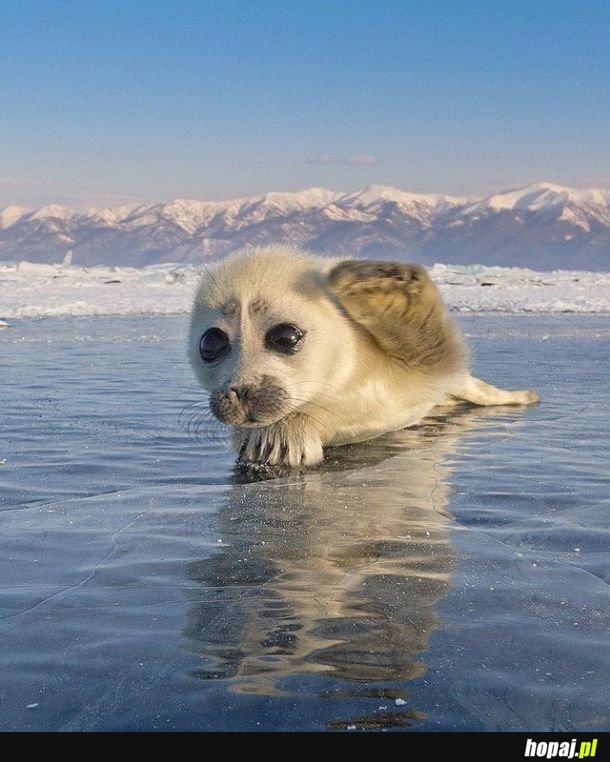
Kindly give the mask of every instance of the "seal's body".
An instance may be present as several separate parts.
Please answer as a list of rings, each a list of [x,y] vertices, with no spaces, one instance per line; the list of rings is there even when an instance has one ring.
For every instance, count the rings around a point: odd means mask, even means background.
[[[193,308],[189,340],[190,361],[203,387],[210,392],[211,410],[220,421],[234,427],[236,445],[243,465],[315,465],[323,459],[323,446],[358,442],[417,423],[438,404],[465,400],[477,404],[529,404],[539,399],[533,391],[503,391],[470,376],[465,342],[424,268],[415,264],[322,258],[290,247],[277,246],[242,251],[212,266],[202,279]]]

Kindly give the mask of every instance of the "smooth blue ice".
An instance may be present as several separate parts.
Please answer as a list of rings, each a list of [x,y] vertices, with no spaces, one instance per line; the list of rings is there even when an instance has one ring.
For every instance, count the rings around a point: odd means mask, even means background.
[[[608,726],[610,487],[610,319],[606,317],[469,317],[460,319],[474,348],[476,372],[496,384],[539,389],[543,403],[531,409],[467,409],[431,419],[424,425],[362,445],[330,451],[324,467],[306,474],[248,484],[233,471],[233,459],[216,427],[209,432],[189,404],[203,400],[184,358],[184,318],[95,318],[22,321],[0,333],[0,730],[269,730],[391,728],[415,730],[605,730]]]

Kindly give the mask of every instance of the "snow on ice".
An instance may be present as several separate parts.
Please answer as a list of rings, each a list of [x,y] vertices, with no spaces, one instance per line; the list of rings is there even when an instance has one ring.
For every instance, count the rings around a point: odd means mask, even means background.
[[[87,268],[67,264],[49,265],[22,262],[14,264],[0,264],[0,320],[54,316],[126,315],[167,315],[188,313],[202,269],[194,265],[164,264],[141,268],[100,266]],[[464,266],[435,264],[430,271],[452,311],[472,313],[610,313],[610,273],[575,271],[538,272],[521,268],[490,267],[478,265]]]

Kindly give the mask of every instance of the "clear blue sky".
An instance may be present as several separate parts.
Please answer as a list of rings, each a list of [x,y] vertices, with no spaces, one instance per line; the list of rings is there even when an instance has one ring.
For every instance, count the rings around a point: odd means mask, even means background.
[[[567,185],[610,187],[610,2],[606,0],[301,0],[2,0],[0,14],[0,203],[96,205],[187,197],[209,199],[318,186],[349,191],[371,183],[391,184],[411,191],[480,194],[544,179]]]

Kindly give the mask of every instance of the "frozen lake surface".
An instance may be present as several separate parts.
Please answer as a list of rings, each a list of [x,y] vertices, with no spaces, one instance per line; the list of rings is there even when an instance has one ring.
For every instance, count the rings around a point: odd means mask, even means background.
[[[9,264],[0,262],[0,319],[71,316],[116,315],[179,315],[190,311],[204,265],[167,264],[138,268],[106,266],[86,267],[67,265],[49,265],[24,262]],[[528,269],[471,265],[467,266],[436,264],[429,270],[450,310],[468,313],[555,313],[610,314],[610,272],[564,271],[540,272]]]
[[[329,452],[325,466],[306,474],[247,484],[236,475],[221,436],[188,433],[184,408],[201,397],[184,358],[185,317],[15,319],[0,334],[1,407],[0,496],[0,730],[315,730],[334,729],[602,731],[608,728],[610,485],[610,319],[602,316],[484,316],[460,317],[475,351],[475,371],[494,384],[537,387],[544,401],[532,409],[465,409],[370,443]]]

